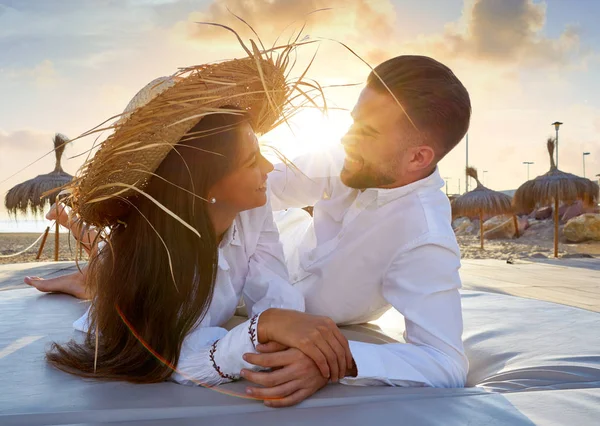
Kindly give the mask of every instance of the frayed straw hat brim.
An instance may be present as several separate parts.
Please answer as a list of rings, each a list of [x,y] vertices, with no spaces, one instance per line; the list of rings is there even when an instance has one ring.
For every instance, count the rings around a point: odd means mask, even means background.
[[[214,64],[188,68],[166,80],[154,81],[147,86],[163,85],[162,89],[157,96],[139,100],[143,105],[123,114],[113,127],[114,133],[105,140],[93,159],[85,164],[72,190],[75,211],[88,223],[98,226],[112,226],[128,207],[124,200],[136,192],[133,188],[143,188],[149,179],[176,143],[207,114],[218,112],[228,112],[222,107],[231,106],[247,112],[254,130],[258,134],[266,133],[278,123],[287,100],[288,93],[283,70],[268,59],[250,57]],[[232,109],[230,113],[240,113]]]

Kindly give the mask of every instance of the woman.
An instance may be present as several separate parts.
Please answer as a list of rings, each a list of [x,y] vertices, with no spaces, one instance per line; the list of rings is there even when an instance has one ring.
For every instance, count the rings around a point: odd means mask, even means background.
[[[71,274],[67,274],[52,278],[46,279],[36,276],[25,276],[24,283],[42,292],[52,293],[53,292],[68,294],[83,300],[89,300],[89,294],[86,293],[85,282],[85,275],[87,272],[87,266],[84,267]],[[67,228],[88,255],[95,253],[96,247],[92,245],[96,241],[97,233],[95,230],[85,228],[78,217],[70,214],[70,208],[64,204],[60,203],[52,205],[45,218],[50,221],[56,221],[65,228]]]
[[[272,342],[299,349],[313,359],[325,379],[338,380],[352,364],[348,343],[331,321],[324,318],[307,322],[311,327],[287,327],[301,315],[281,308],[302,311],[304,306],[302,297],[288,282],[278,235],[267,200],[266,181],[272,166],[261,154],[251,123],[263,130],[268,127],[263,116],[265,98],[258,99],[251,83],[241,81],[241,93],[227,93],[231,100],[249,91],[253,94],[246,107],[223,105],[222,109],[193,107],[202,97],[197,94],[190,98],[190,85],[177,82],[167,85],[144,106],[136,109],[104,144],[75,188],[76,210],[85,222],[100,225],[111,224],[111,231],[105,247],[92,257],[85,276],[87,293],[92,296],[91,308],[74,326],[88,334],[83,343],[72,341],[65,345],[55,344],[46,357],[59,369],[85,377],[124,380],[141,383],[159,382],[170,378],[178,382],[214,385],[237,379],[242,369],[258,369],[242,359],[243,353],[256,353],[256,345]],[[139,145],[169,147],[157,168],[149,167],[152,155],[133,148],[127,158],[127,169],[116,169],[114,173],[102,173],[102,159],[112,159],[133,146],[132,140]],[[175,91],[185,92],[189,99],[177,112],[178,116],[160,126],[144,119],[145,115],[163,117],[179,94]],[[228,332],[219,327],[232,317],[242,295],[252,318]],[[118,183],[112,176],[123,171],[145,170],[150,176],[142,190],[138,186],[139,176],[129,185]],[[138,197],[118,191],[108,197],[97,190],[120,188],[136,189]],[[181,132],[180,122],[192,120],[197,123]],[[103,206],[107,200],[120,202],[118,208]],[[169,141],[179,124],[180,133],[175,143]],[[186,82],[204,77],[191,73]],[[103,184],[86,184],[96,178]]]

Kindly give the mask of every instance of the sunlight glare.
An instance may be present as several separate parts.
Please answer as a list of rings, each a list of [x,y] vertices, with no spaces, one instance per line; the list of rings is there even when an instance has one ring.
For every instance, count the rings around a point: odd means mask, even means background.
[[[261,138],[261,144],[273,146],[289,159],[293,159],[306,153],[326,150],[331,147],[338,144],[352,123],[350,112],[337,110],[329,111],[329,117],[324,116],[318,110],[304,110],[289,121],[289,127],[284,123]],[[270,161],[279,162],[275,155],[266,148],[265,155]]]

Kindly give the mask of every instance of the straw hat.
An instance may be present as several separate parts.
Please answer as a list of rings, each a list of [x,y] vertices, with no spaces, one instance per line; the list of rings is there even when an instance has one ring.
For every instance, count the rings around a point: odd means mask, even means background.
[[[155,79],[143,88],[131,101],[114,125],[107,128],[115,130],[104,142],[93,158],[85,164],[70,189],[74,211],[88,224],[103,227],[114,225],[130,209],[125,199],[137,194],[143,194],[143,189],[155,171],[173,147],[202,117],[215,112],[225,106],[234,106],[247,112],[254,131],[258,134],[266,133],[279,123],[290,92],[286,84],[283,65],[257,53],[246,58],[186,68],[172,76]]]

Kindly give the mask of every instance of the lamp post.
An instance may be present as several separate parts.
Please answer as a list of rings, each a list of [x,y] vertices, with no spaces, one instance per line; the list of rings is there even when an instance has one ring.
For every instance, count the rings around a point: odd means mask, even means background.
[[[444,177],[446,190],[446,194],[448,197],[448,181],[452,178],[448,177]]]
[[[485,174],[489,172],[486,170],[484,170],[483,173],[482,178],[483,182],[482,182],[485,187]]]
[[[559,165],[558,162],[558,157],[559,159],[558,153],[559,149],[558,140],[558,133],[560,125],[564,124],[563,123],[558,121],[555,122],[551,124],[554,125],[556,133],[556,165],[557,169]]]
[[[465,134],[466,140],[466,145],[465,143],[466,148],[465,150],[467,155],[465,171],[465,192],[469,192],[469,172],[468,174],[467,170],[469,167],[469,133]]]
[[[468,146],[469,142],[468,133],[466,135],[466,169],[464,170],[467,170],[469,166],[469,150]],[[466,192],[470,191],[469,190],[469,177],[467,171],[466,174],[466,180],[465,184],[466,188]]]
[[[530,174],[529,171],[530,165],[534,164],[534,162],[523,162],[523,164],[527,166],[527,180],[528,182],[530,178]]]
[[[583,166],[583,175],[584,179],[586,177],[585,164],[585,157],[588,155],[590,155],[590,152],[583,152],[582,158]]]

